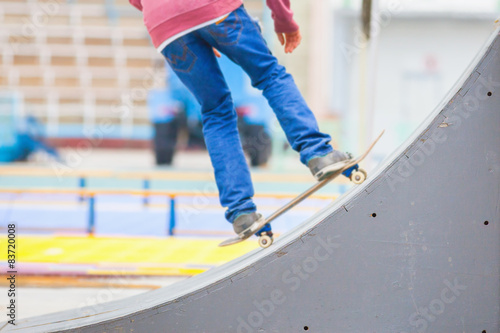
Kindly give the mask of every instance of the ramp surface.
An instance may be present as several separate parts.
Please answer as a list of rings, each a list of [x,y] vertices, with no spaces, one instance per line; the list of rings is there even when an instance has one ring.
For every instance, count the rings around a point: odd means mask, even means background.
[[[257,250],[217,268],[172,286],[121,301],[24,320],[16,326],[5,325],[3,331],[41,332],[305,332],[500,332],[500,300],[500,40],[498,29],[471,67],[445,100],[400,149],[393,154],[363,185],[352,188],[349,192],[312,218],[279,239],[270,248]]]

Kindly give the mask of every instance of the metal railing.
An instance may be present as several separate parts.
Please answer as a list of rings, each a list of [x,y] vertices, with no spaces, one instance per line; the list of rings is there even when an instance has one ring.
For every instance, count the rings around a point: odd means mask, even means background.
[[[88,212],[87,215],[87,225],[86,230],[88,235],[92,237],[95,233],[96,223],[96,195],[131,195],[143,197],[143,204],[147,205],[149,202],[149,197],[155,196],[166,197],[169,201],[166,217],[166,235],[171,236],[175,235],[175,229],[177,224],[176,213],[176,201],[178,197],[195,197],[201,195],[208,197],[218,197],[218,193],[202,193],[195,191],[168,191],[146,190],[126,190],[104,189],[79,189],[37,188],[39,189],[27,188],[23,189],[19,188],[1,188],[0,193],[21,194],[62,194],[75,195],[79,196],[81,202],[87,201]],[[254,198],[287,199],[293,199],[297,195],[280,193],[263,193],[254,195]],[[309,197],[315,199],[330,200],[334,200],[338,195],[315,194]]]

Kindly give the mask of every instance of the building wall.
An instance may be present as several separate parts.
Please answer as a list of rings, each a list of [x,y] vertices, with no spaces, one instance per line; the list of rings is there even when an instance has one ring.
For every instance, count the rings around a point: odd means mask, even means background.
[[[362,149],[371,138],[382,129],[386,129],[386,136],[376,150],[380,159],[395,149],[422,121],[443,98],[473,59],[493,29],[493,15],[471,14],[454,15],[434,13],[405,14],[400,16],[394,15],[375,37],[377,41],[375,49],[354,47],[357,39],[358,19],[352,12],[341,11],[336,13],[334,26],[335,34],[333,42],[335,46],[334,57],[334,67],[331,73],[331,97],[329,101],[331,108],[342,120],[343,135],[341,141],[345,149],[356,151]]]

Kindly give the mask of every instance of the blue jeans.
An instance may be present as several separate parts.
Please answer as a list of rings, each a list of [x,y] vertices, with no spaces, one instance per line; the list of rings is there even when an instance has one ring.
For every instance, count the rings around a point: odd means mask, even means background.
[[[215,173],[221,205],[227,207],[226,218],[231,224],[237,216],[243,213],[257,211],[252,199],[254,191],[250,176],[249,168],[246,162],[237,129],[237,116],[229,90],[215,57],[212,46],[223,53],[242,68],[249,76],[253,86],[261,90],[275,113],[292,148],[300,153],[301,162],[305,164],[312,158],[325,155],[333,150],[329,144],[330,136],[320,132],[315,118],[298,89],[292,77],[271,53],[262,35],[258,25],[242,6],[230,14],[223,22],[206,26],[181,37],[166,46],[162,52],[170,66],[180,79],[193,94],[201,105],[203,129],[206,144]]]

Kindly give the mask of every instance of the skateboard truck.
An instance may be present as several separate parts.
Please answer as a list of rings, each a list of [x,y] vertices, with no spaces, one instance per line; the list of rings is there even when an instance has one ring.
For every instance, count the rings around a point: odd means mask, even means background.
[[[360,168],[358,164],[355,165],[343,171],[342,174],[343,175],[348,178],[355,184],[359,184],[363,183],[366,179],[367,177],[367,173],[364,169]]]

